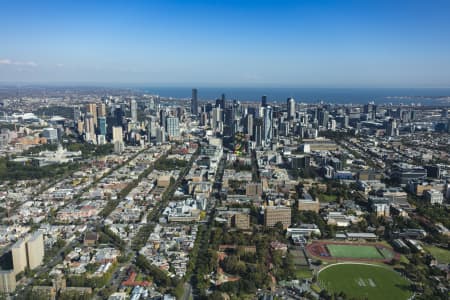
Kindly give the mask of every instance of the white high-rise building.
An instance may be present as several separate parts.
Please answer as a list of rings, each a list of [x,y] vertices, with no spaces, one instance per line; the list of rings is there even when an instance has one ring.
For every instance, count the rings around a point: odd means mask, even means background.
[[[168,117],[166,120],[166,130],[169,136],[169,138],[175,137],[179,137],[180,136],[179,119],[176,117]]]
[[[114,126],[113,129],[112,133],[113,135],[113,143],[119,141],[123,142],[123,132],[122,127],[118,126]]]
[[[137,123],[137,103],[135,99],[133,99],[130,101],[131,117],[133,123]]]
[[[290,120],[294,120],[296,115],[296,106],[294,98],[291,97],[287,99],[287,107],[288,119]]]
[[[264,146],[268,146],[271,142],[273,137],[273,110],[271,106],[267,106],[263,108],[263,138],[262,136]]]

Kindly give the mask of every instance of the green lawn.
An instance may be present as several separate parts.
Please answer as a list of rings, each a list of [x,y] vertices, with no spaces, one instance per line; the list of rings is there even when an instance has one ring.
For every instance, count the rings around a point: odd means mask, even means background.
[[[298,267],[300,268],[296,268],[295,273],[297,278],[300,279],[308,279],[313,277],[312,275],[312,271],[307,267]]]
[[[327,268],[319,273],[318,281],[321,287],[331,293],[340,292],[344,292],[349,298],[351,297],[372,300],[407,300],[412,294],[410,287],[409,282],[397,273],[385,267],[357,264],[338,264]]]
[[[426,246],[425,249],[429,252],[437,259],[439,263],[450,263],[450,251],[445,249],[434,246]]]
[[[346,258],[367,259],[382,259],[384,258],[376,248],[377,247],[366,245],[346,245],[328,244],[327,247],[331,255],[332,256],[338,258]]]
[[[322,202],[333,202],[337,201],[337,197],[336,195],[320,194],[319,195],[319,201]]]

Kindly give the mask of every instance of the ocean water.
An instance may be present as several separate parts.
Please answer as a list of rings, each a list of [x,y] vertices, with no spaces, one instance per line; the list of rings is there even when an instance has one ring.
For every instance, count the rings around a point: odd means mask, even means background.
[[[260,101],[262,95],[267,95],[268,102],[283,102],[289,97],[293,97],[297,102],[314,103],[322,101],[325,103],[350,104],[358,104],[367,103],[372,101],[377,104],[414,104],[429,105],[450,106],[450,88],[353,88],[266,88],[260,87],[256,88],[208,87],[197,87],[198,91],[198,96],[200,100],[214,100],[220,97],[222,93],[225,93],[227,101],[235,99],[242,101]],[[191,96],[191,88],[185,87],[143,87],[138,90],[150,94],[156,94],[162,97],[184,98],[189,99]]]

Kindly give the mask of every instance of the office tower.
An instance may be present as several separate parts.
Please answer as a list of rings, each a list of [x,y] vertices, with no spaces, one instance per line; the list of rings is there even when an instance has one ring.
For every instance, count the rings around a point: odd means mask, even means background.
[[[221,100],[220,104],[222,109],[224,109],[226,105],[226,98],[224,92],[221,96]]]
[[[81,116],[81,111],[79,106],[74,106],[74,114],[73,118],[75,123],[75,125],[80,118]]]
[[[198,114],[198,92],[196,88],[192,89],[191,109],[191,114],[197,116]]]
[[[386,135],[389,136],[395,136],[396,134],[396,130],[397,126],[396,121],[395,119],[391,118],[385,124]]]
[[[447,121],[447,132],[450,133],[450,117]]]
[[[365,114],[367,114],[371,115],[371,114],[373,110],[373,104],[369,103],[367,104],[365,104],[363,108],[364,115]]]
[[[57,143],[58,141],[58,134],[57,129],[53,128],[44,128],[42,132],[42,136],[46,138],[47,139],[47,143]]]
[[[263,138],[263,119],[258,117],[254,119],[253,139],[254,140],[257,147],[258,147],[262,146]]]
[[[441,112],[441,117],[447,119],[449,115],[448,110],[447,108],[443,108]]]
[[[220,106],[215,108],[214,108],[212,112],[212,118],[211,127],[214,129],[218,128],[218,123],[223,121],[222,118],[222,111],[223,111],[221,107]]]
[[[282,136],[288,136],[289,134],[290,125],[288,121],[284,121],[280,123],[279,128],[279,135]]]
[[[89,103],[91,104],[87,104],[86,111],[86,113],[91,115],[93,119],[94,125],[94,127],[97,123],[97,105],[94,103]]]
[[[147,124],[147,141],[150,142],[153,136],[152,133],[152,126],[153,128],[152,120],[150,119]]]
[[[233,112],[234,112],[232,107],[228,107],[225,109],[224,116],[224,123],[229,127],[231,127],[234,119],[233,116]]]
[[[105,103],[101,103],[97,105],[97,115],[98,119],[100,117],[106,117],[106,107]]]
[[[253,116],[252,114],[248,114],[246,117],[245,128],[245,133],[249,135],[249,136],[253,136]]]
[[[345,114],[343,122],[343,126],[344,128],[348,128],[349,126],[349,117],[350,116],[346,115]]]
[[[179,119],[176,117],[168,117],[166,120],[166,131],[168,134],[169,138],[175,137],[179,137],[180,136]]]
[[[266,107],[267,105],[267,96],[265,95],[263,95],[261,99],[261,105],[262,107]]]
[[[378,106],[374,104],[372,107],[372,119],[376,120],[375,119],[377,118]]]
[[[207,103],[202,107],[204,107],[203,110],[203,112],[210,113],[212,111],[212,107],[213,108],[211,103]]]
[[[165,110],[160,110],[159,115],[159,125],[163,127],[166,125],[166,121],[167,113]]]
[[[114,121],[113,126],[123,126],[123,119],[125,115],[125,113],[122,107],[123,106],[117,105],[116,106],[114,110]]]
[[[135,99],[131,99],[130,103],[131,117],[132,122],[137,123],[137,103]]]
[[[215,108],[222,108],[222,100],[219,98],[217,98],[215,104]]]
[[[331,119],[329,122],[329,129],[334,131],[336,128],[336,121],[335,119]]]
[[[156,137],[157,143],[164,143],[166,140],[165,136],[165,132],[164,127],[158,127],[156,131]]]
[[[114,126],[113,129],[112,134],[113,140],[112,138],[113,143],[118,141],[122,142],[123,140],[123,131],[121,126]]]
[[[329,115],[328,111],[321,109],[318,113],[318,124],[323,127],[327,127],[327,126],[329,119]]]
[[[155,125],[153,120],[154,119],[150,117],[147,124],[147,141],[150,141],[155,135]]]
[[[232,111],[232,120],[240,119],[240,112],[241,106],[239,101],[237,100],[233,100]]]
[[[106,118],[105,116],[101,116],[99,117],[98,118],[98,125],[97,123],[98,133],[101,135],[106,136],[107,126],[106,122]]]
[[[263,139],[264,146],[266,146],[270,144],[273,137],[273,111],[272,107],[268,106],[265,106],[263,112],[263,135],[262,139]]]
[[[288,120],[294,120],[295,118],[296,110],[296,106],[294,98],[293,99],[292,97],[287,99],[287,104]]]
[[[200,115],[199,125],[201,126],[205,126],[209,124],[209,114],[205,112],[202,112]]]
[[[283,228],[286,228],[291,225],[291,208],[282,206],[278,207],[269,206],[265,209],[264,218],[264,225],[267,227],[274,227],[276,224],[280,222],[283,226]]]

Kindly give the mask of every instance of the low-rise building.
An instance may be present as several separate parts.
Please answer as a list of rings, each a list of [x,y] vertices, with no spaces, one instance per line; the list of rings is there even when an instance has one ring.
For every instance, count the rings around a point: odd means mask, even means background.
[[[442,204],[443,202],[443,193],[433,189],[431,190],[427,190],[424,194],[425,200],[429,201],[431,205],[432,204]]]

